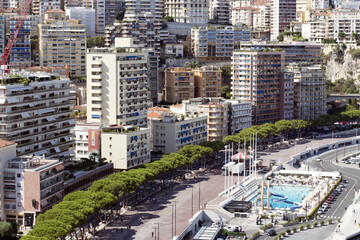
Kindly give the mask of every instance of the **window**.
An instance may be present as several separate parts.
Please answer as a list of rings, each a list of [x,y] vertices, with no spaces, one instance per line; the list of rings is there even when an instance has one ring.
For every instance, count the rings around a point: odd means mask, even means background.
[[[19,207],[23,206],[22,205],[21,202],[18,202],[17,205]]]
[[[109,156],[112,156],[112,152],[111,153],[110,151]]]
[[[109,137],[109,140],[112,140],[112,137]]]
[[[112,145],[109,145],[109,148],[112,149]]]
[[[21,176],[21,174],[18,173],[17,176],[19,179]]]

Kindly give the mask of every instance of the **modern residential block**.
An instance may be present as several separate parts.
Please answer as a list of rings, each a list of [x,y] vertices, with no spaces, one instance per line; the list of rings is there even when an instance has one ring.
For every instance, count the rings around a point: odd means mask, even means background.
[[[202,67],[194,70],[195,90],[195,97],[221,97],[221,86],[222,72],[220,68],[213,66],[204,66]]]
[[[290,23],[296,21],[296,0],[271,0],[271,11],[270,18],[271,40],[277,40],[278,35],[283,32],[289,30],[290,30]]]
[[[95,9],[88,8],[82,7],[70,7],[66,8],[66,16],[70,19],[76,19],[80,21],[81,21],[81,23],[85,25],[85,32],[87,37],[93,37],[95,36],[95,32],[96,30],[94,22],[96,21],[95,19],[96,13]]]
[[[150,128],[143,128],[128,126],[114,126],[112,127],[106,127],[102,128],[101,139],[101,157],[106,159],[107,162],[112,162],[114,165],[114,170],[117,171],[124,170],[136,167],[142,164],[150,162],[151,158],[150,151]]]
[[[63,161],[69,159],[72,153],[72,143],[70,129],[74,127],[75,120],[70,117],[72,110],[74,97],[70,92],[70,80],[67,78],[60,78],[60,76],[41,73],[32,73],[20,72],[16,75],[7,75],[0,77],[0,138],[7,140],[13,141],[17,143],[17,152],[18,156],[26,154],[43,155],[47,157],[56,158]]]
[[[46,11],[44,23],[39,24],[39,39],[40,61],[40,66],[62,67],[69,65],[71,76],[86,76],[86,40],[85,25],[80,23],[80,21],[74,19],[66,20],[65,12],[61,10],[55,11],[51,10],[47,12]]]
[[[287,67],[287,71],[294,74],[294,118],[299,119],[308,120],[315,119],[326,113],[326,75],[324,70],[322,70],[320,65],[316,66],[312,66],[308,64],[292,64]]]
[[[209,20],[214,23],[219,24],[229,24],[230,18],[230,1],[228,0],[209,0]]]
[[[168,110],[169,109],[164,109],[163,114],[158,114],[154,112],[148,114],[148,121],[151,131],[151,151],[161,151],[162,153],[169,154],[177,151],[186,145],[197,145],[207,140],[207,115],[200,116],[186,114],[186,115],[175,114]]]
[[[61,10],[61,0],[33,0],[32,2],[31,11],[32,9],[32,14],[37,15],[44,16],[45,13],[50,10],[55,10],[53,11]]]
[[[148,53],[142,50],[142,48],[134,46],[131,39],[122,39],[125,41],[117,43],[122,47],[108,48],[99,48],[89,49],[87,55],[87,121],[91,123],[106,123],[126,126],[128,125],[140,127],[146,127],[147,109],[149,103],[148,66]]]
[[[191,37],[192,41],[191,46],[194,54],[200,62],[217,61],[221,61],[230,60],[234,49],[240,48],[240,41],[250,41],[251,37],[251,31],[248,29],[242,29],[236,28],[229,26],[224,27],[220,27],[216,28],[210,27],[196,27],[192,28],[191,33]]]
[[[360,16],[360,12],[359,10],[347,9],[341,9],[337,11],[335,11],[331,14],[333,15],[329,15],[327,24],[328,28],[328,38],[333,39],[337,39],[338,42],[351,43],[355,43],[356,41],[352,36],[353,31],[354,32],[359,33],[360,31],[360,22],[359,20]],[[344,33],[346,37],[339,36],[340,33]]]
[[[16,157],[16,143],[0,140],[0,155],[2,156],[1,163],[2,167],[0,171],[2,175],[1,182],[0,212],[1,220],[14,221],[23,226],[33,226],[35,223],[35,218],[37,214],[49,209],[55,204],[61,201],[63,196],[64,173],[63,175],[64,163],[57,160],[52,160],[46,159],[42,156],[26,156]]]
[[[77,123],[75,127],[72,131],[75,138],[75,145],[74,156],[75,160],[80,160],[83,158],[87,158],[91,159],[93,154],[94,160],[99,160],[101,155],[101,129],[102,125],[97,123]]]
[[[252,121],[253,125],[256,125],[268,122],[275,122],[283,118],[282,112],[284,107],[281,103],[283,96],[281,89],[281,85],[284,83],[283,76],[285,64],[284,52],[272,51],[243,51],[239,50],[234,52],[232,64],[232,87],[231,85],[232,95],[234,98],[250,102],[252,105]]]

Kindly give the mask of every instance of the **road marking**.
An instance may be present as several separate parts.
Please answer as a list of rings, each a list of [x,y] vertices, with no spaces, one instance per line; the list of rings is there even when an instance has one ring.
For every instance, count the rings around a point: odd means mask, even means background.
[[[335,215],[333,214],[336,213],[340,206],[342,206],[342,204],[345,200],[351,191],[354,186],[357,185],[357,180],[349,176],[349,175],[354,176],[350,173],[346,173],[347,177],[348,178],[352,179],[355,182],[347,193],[345,197],[342,200],[338,206],[334,211],[332,215],[331,216]],[[325,169],[329,170],[329,169],[323,166],[321,162],[320,161],[320,166]],[[329,165],[335,168],[335,166],[333,164]]]

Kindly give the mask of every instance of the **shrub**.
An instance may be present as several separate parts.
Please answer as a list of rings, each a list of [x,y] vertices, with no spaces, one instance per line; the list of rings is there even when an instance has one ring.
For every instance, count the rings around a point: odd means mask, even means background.
[[[309,224],[310,223],[306,224],[306,228],[308,229],[312,226]]]
[[[286,234],[286,233],[287,232],[283,231],[279,234],[284,237]]]
[[[330,224],[332,223],[332,219],[328,219],[327,221],[329,225]]]
[[[341,219],[339,217],[337,220],[339,224],[341,220]]]
[[[301,226],[300,224],[299,229],[301,232],[304,228],[304,226],[302,225]]]
[[[351,55],[353,59],[360,59],[360,49],[355,49],[357,50],[353,50]]]
[[[277,236],[273,239],[276,240],[280,239],[279,238],[279,236]]]
[[[297,227],[293,227],[292,230],[294,233],[297,231]]]
[[[324,225],[324,221],[322,219],[320,222],[321,227],[322,226]]]
[[[314,222],[313,225],[315,227],[317,227],[318,223],[319,222]]]
[[[268,215],[264,214],[261,214],[260,217],[262,219],[268,219],[269,218]]]
[[[266,225],[260,227],[260,230],[264,230],[263,231],[270,227],[274,226],[273,225],[271,222],[270,224],[266,224]]]

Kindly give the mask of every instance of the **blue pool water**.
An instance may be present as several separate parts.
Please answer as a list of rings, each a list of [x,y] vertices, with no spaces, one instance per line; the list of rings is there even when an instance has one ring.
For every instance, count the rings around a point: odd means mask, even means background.
[[[311,187],[297,186],[270,186],[270,194],[271,192],[270,201],[270,206],[273,206],[273,208],[279,207],[280,208],[286,208],[295,209],[301,207],[299,204],[305,196],[306,197],[311,191]],[[260,199],[260,195],[258,195],[249,201],[253,201],[257,199],[257,200],[259,204]],[[263,194],[266,194],[267,189],[265,189]],[[265,205],[267,200],[264,200]]]

